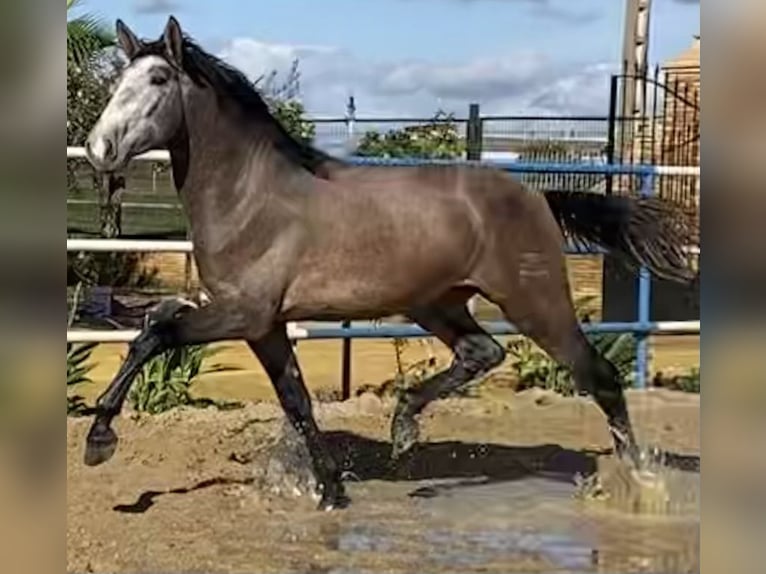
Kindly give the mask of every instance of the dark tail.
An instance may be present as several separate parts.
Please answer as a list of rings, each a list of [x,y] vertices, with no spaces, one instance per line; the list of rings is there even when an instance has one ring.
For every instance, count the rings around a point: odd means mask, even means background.
[[[596,244],[616,255],[632,269],[645,265],[655,276],[679,282],[690,282],[698,273],[691,267],[691,258],[687,249],[697,243],[696,225],[693,220],[677,206],[655,197],[646,198],[606,195],[588,192],[560,192],[549,191],[544,194],[551,210],[565,236],[577,247],[588,247]]]

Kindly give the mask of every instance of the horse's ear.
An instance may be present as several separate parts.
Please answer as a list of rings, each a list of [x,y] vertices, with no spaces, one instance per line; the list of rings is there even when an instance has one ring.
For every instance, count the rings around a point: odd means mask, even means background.
[[[165,46],[168,58],[181,68],[183,60],[183,34],[180,25],[174,16],[170,15],[163,36]]]
[[[119,44],[128,59],[131,61],[141,48],[141,42],[120,18],[116,20],[116,36]]]

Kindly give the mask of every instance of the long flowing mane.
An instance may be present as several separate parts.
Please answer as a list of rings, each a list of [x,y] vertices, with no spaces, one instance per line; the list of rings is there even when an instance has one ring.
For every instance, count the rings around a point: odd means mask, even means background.
[[[259,120],[264,121],[271,127],[277,148],[295,163],[316,175],[322,175],[321,165],[331,162],[341,165],[341,160],[305,142],[294,138],[274,116],[253,82],[249,80],[245,74],[222,60],[205,51],[189,37],[184,36],[184,46],[183,69],[197,85],[209,85],[217,95],[233,100],[246,113]],[[145,42],[142,48],[135,56],[152,55],[164,56],[165,50],[163,42],[160,40],[152,42]]]

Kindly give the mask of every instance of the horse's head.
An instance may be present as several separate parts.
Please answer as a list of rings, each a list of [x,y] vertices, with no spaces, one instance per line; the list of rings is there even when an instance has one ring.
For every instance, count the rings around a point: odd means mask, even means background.
[[[183,75],[183,35],[177,20],[171,15],[161,38],[156,42],[144,43],[119,19],[116,24],[117,39],[129,62],[123,71],[111,98],[88,137],[86,144],[87,157],[95,168],[102,171],[112,171],[123,168],[131,158],[154,148],[164,148],[182,127],[183,116],[181,79]]]

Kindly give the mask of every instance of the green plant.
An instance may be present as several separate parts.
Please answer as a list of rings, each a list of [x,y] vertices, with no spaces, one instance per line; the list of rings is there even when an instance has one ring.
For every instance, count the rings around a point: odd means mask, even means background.
[[[271,105],[274,115],[282,124],[285,128],[287,132],[297,139],[309,143],[314,139],[315,133],[315,127],[314,123],[304,118],[305,110],[303,105],[297,98],[283,101],[275,101]]]
[[[554,361],[527,337],[520,337],[510,342],[507,346],[508,353],[511,357],[511,367],[517,378],[517,390],[524,390],[529,388],[536,387],[552,390],[563,395],[574,395],[574,386],[570,370]]]
[[[684,392],[693,393],[700,393],[701,377],[701,372],[699,367],[693,367],[685,373],[667,378],[663,377],[662,373],[658,373],[654,380],[653,385],[657,387],[661,387]]]
[[[196,345],[173,348],[151,359],[141,369],[128,396],[129,403],[135,411],[156,414],[181,406],[205,407],[214,406],[224,409],[240,407],[240,403],[215,401],[211,399],[194,397],[191,392],[191,388],[200,375],[230,370],[234,367],[215,364],[207,368],[203,367],[204,362],[222,350],[220,347],[214,349],[205,345]]]
[[[409,126],[382,134],[374,130],[367,131],[362,138],[356,150],[356,155],[390,158],[408,157],[430,159],[452,159],[460,157],[465,150],[465,145],[459,133],[452,114],[447,114],[439,110],[430,121],[424,124]]]
[[[67,414],[75,416],[83,414],[86,407],[84,399],[80,394],[69,394],[70,389],[82,384],[92,382],[88,375],[95,365],[89,361],[92,353],[98,343],[90,343],[77,345],[75,344],[67,343]]]

